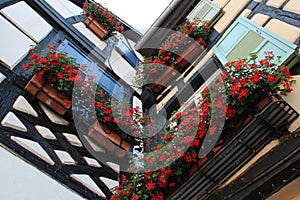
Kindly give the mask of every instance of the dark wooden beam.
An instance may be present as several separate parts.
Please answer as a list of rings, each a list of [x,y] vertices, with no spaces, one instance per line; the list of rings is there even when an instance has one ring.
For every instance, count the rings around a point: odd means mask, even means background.
[[[271,151],[264,157],[257,162],[248,170],[243,174],[227,186],[219,189],[214,193],[205,199],[209,200],[224,199],[236,200],[245,199],[249,200],[256,199],[264,199],[268,197],[275,192],[286,185],[299,176],[300,158],[300,138],[293,135],[289,135],[281,140],[281,144]]]

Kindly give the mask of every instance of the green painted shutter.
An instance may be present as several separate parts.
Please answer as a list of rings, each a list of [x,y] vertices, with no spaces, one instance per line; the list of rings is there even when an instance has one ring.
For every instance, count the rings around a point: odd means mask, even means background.
[[[221,7],[220,7],[214,3],[208,0],[201,0],[194,8],[190,13],[188,16],[188,18],[192,19],[196,19],[207,20],[213,21],[221,12]]]
[[[265,51],[273,51],[275,56],[281,56],[281,63],[283,63],[291,57],[295,51],[297,47],[296,45],[286,40],[253,22],[250,20],[242,16],[240,16],[226,31],[220,40],[216,44],[213,48],[215,54],[223,65],[228,61],[232,61],[241,58],[245,58],[250,54],[248,53],[257,52],[258,58],[263,58]]]

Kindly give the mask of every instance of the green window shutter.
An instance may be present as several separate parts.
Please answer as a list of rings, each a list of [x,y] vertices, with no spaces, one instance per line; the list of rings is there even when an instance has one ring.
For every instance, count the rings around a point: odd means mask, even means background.
[[[241,58],[246,58],[249,54],[256,51],[259,59],[263,58],[265,51],[273,51],[275,56],[281,56],[281,63],[283,63],[287,60],[290,60],[296,50],[297,46],[294,44],[286,40],[253,22],[250,20],[242,16],[240,16],[226,31],[220,40],[216,44],[213,48],[215,54],[223,65],[228,61],[232,61]]]
[[[193,19],[199,19],[204,20],[202,21],[208,20],[212,21],[217,18],[218,15],[221,14],[221,7],[220,7],[214,3],[208,0],[201,0],[194,8],[190,13],[188,16],[188,18]]]

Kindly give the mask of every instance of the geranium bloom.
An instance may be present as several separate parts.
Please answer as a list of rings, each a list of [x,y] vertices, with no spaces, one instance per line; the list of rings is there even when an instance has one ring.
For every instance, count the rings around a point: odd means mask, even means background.
[[[267,75],[267,80],[270,82],[277,82],[278,80],[278,79],[275,75],[271,74],[269,75]]]
[[[171,183],[170,182],[169,187],[175,187],[176,184],[175,183]]]
[[[107,20],[107,22],[114,24],[116,22],[111,18],[109,17]]]
[[[96,102],[95,107],[102,107],[104,105],[103,102]]]
[[[57,73],[56,76],[60,79],[64,79],[64,75],[63,74]]]
[[[151,200],[163,200],[163,194],[161,193],[156,194],[158,195],[154,195],[153,193],[152,198]]]
[[[151,190],[155,188],[156,184],[157,183],[151,182],[149,183],[148,183],[145,185],[147,189],[147,190]]]
[[[191,136],[187,136],[185,137],[184,138],[184,142],[183,140],[184,144],[191,144],[191,142],[192,142],[194,138]]]
[[[135,194],[133,194],[131,198],[131,200],[138,200],[138,196]]]
[[[152,164],[156,161],[154,157],[153,157],[148,160],[148,164]]]
[[[124,30],[124,26],[118,26],[116,30],[116,31],[121,32],[125,31]]]
[[[258,73],[255,73],[252,78],[252,83],[255,84],[259,82],[260,81],[260,77]]]
[[[239,94],[239,99],[241,99],[247,96],[249,92],[249,89],[248,88],[245,88],[241,89],[241,90]]]
[[[44,71],[40,71],[39,73],[38,71],[38,79],[41,80],[43,79]]]
[[[227,105],[226,108],[226,117],[229,118],[234,117],[236,114],[236,108],[233,106]]]
[[[199,142],[201,142],[197,139],[193,140],[192,144],[189,146],[194,147],[198,147],[199,146]]]
[[[23,68],[26,70],[29,70],[31,68],[31,64],[29,63],[25,63],[27,64],[23,64]]]
[[[45,58],[41,58],[39,61],[39,64],[46,64],[48,61],[49,60]]]
[[[40,53],[33,53],[33,54],[28,57],[33,60],[40,57]]]
[[[235,97],[239,91],[240,90],[240,86],[239,83],[237,83],[231,87],[230,92],[233,97]]]
[[[74,82],[75,82],[76,78],[76,76],[72,76],[68,78],[69,81]]]
[[[154,68],[150,70],[149,73],[149,74],[153,74],[157,72],[157,70],[158,69]]]
[[[109,122],[112,120],[112,117],[108,116],[105,116],[104,119],[104,121]]]
[[[102,107],[102,112],[103,110],[104,114],[108,114],[112,112],[112,111],[111,107],[104,107],[103,109]]]

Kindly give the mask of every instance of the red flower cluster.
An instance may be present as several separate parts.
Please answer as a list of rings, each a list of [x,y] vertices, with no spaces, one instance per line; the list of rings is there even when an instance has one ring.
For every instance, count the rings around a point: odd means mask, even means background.
[[[170,66],[170,64],[174,64],[176,62],[176,58],[181,55],[187,49],[188,45],[192,43],[196,39],[208,35],[210,32],[209,21],[202,22],[201,20],[197,20],[191,21],[187,19],[181,24],[177,27],[177,31],[170,34],[164,41],[160,46],[160,50],[158,51],[157,55],[151,57],[145,58],[144,62],[140,63],[139,68],[136,72],[135,80],[137,84],[142,86],[145,82],[150,83],[154,82],[154,80],[160,76],[162,71],[165,67],[163,66]],[[176,65],[175,70],[182,70],[182,67]]]
[[[86,16],[90,16],[106,27],[110,33],[113,33],[115,31],[121,32],[124,30],[124,26],[122,26],[122,23],[120,19],[114,14],[106,8],[96,2],[91,2],[85,1],[83,5],[83,10],[86,15]]]
[[[235,61],[227,62],[225,66],[225,69],[222,73],[222,77],[224,80],[226,86],[225,90],[228,91],[227,95],[229,99],[230,105],[226,108],[228,109],[227,118],[234,117],[236,113],[240,114],[245,106],[243,105],[250,104],[259,95],[264,91],[275,91],[281,94],[292,91],[290,86],[293,81],[288,69],[284,66],[278,65],[279,60],[275,59],[273,52],[265,52],[265,57],[257,62],[257,56],[253,53],[248,60],[244,59],[239,60]]]
[[[142,114],[136,109],[128,109],[123,108],[123,113],[119,113],[124,117],[113,116],[113,111],[111,106],[112,96],[103,90],[101,86],[95,83],[95,76],[88,74],[85,66],[81,66],[76,63],[76,59],[68,56],[66,52],[61,52],[56,48],[60,45],[58,43],[54,46],[48,45],[45,53],[42,51],[38,51],[31,49],[28,61],[23,66],[25,70],[31,70],[33,74],[37,74],[39,79],[43,79],[51,86],[57,89],[60,94],[67,97],[66,102],[69,106],[71,104],[72,94],[74,98],[80,97],[73,102],[73,108],[77,107],[83,109],[87,112],[92,112],[96,111],[97,119],[101,122],[109,125],[111,129],[120,131],[119,127],[116,123],[124,124],[122,126],[130,128],[130,132],[136,132],[137,128],[136,129],[137,123],[132,119],[138,115]],[[73,90],[75,83],[81,91]],[[78,95],[73,95],[73,91],[79,93]],[[126,116],[129,112],[131,115]],[[85,108],[81,107],[85,104]],[[145,123],[148,120],[144,119]]]
[[[37,73],[39,79],[42,80],[42,79],[49,83],[51,86],[56,88],[61,93],[71,99],[72,91],[75,81],[83,81],[79,70],[80,66],[77,64],[75,59],[71,57],[68,57],[66,53],[57,51],[57,47],[59,44],[53,46],[47,45],[47,51],[45,55],[42,54],[42,51],[35,52],[34,49],[29,50],[31,54],[27,63],[24,64],[23,67],[26,70],[31,70],[35,73]]]
[[[180,25],[179,24],[178,30],[184,34],[186,34],[195,39],[199,37],[207,36],[211,31],[210,25],[209,27],[210,22],[209,20],[203,21],[199,19],[193,20],[186,19],[186,21]]]

